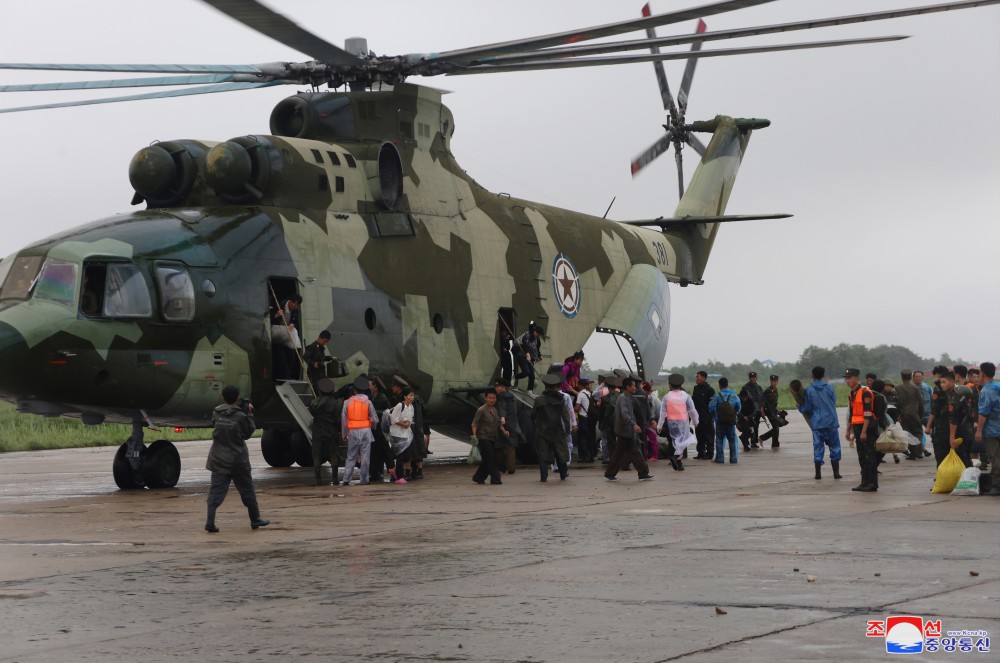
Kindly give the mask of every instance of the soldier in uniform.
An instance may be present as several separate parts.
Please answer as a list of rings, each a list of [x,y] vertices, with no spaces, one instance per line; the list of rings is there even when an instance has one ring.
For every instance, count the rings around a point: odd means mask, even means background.
[[[520,441],[521,436],[518,419],[517,406],[517,400],[509,390],[510,384],[505,378],[497,380],[495,388],[497,395],[497,410],[501,423],[510,435],[498,438],[496,452],[497,464],[505,473],[514,474],[516,470],[516,448]]]
[[[861,492],[876,492],[878,488],[877,459],[875,448],[877,425],[875,421],[873,392],[869,387],[859,385],[860,370],[849,367],[845,372],[845,380],[850,390],[846,438],[849,442],[855,439],[861,473],[861,483],[851,490]]]
[[[917,443],[910,445],[907,454],[907,460],[918,460],[923,458],[923,451],[922,446],[919,442],[923,434],[922,422],[924,418],[923,400],[920,389],[913,382],[913,371],[904,368],[901,372],[901,383],[895,391],[896,395],[896,403],[898,407],[901,427],[915,437]]]
[[[971,421],[974,426],[977,416],[979,390],[978,385],[968,381],[969,370],[965,365],[958,364],[953,367],[955,375],[955,392],[965,403],[968,410]],[[979,459],[981,454],[984,450],[982,445],[975,443],[972,438],[964,438],[972,442],[965,445],[972,459]]]
[[[330,361],[336,360],[336,357],[331,357],[326,354],[326,347],[331,338],[331,334],[327,329],[320,332],[317,340],[307,346],[304,351],[304,361],[307,368],[307,372],[308,378],[317,394],[319,391],[318,384],[320,380],[326,376],[326,363]]]
[[[213,412],[213,439],[205,466],[211,473],[211,484],[207,501],[208,505],[205,530],[212,534],[220,531],[215,524],[216,510],[223,502],[231,482],[235,484],[249,516],[251,528],[255,530],[269,524],[268,520],[261,518],[253,484],[248,450],[245,441],[250,438],[255,428],[252,404],[242,402],[238,388],[229,384],[221,390],[224,404],[217,406]]]
[[[565,440],[572,427],[569,412],[566,407],[564,395],[560,390],[563,380],[561,373],[548,372],[540,378],[547,389],[536,398],[532,412],[532,417],[540,470],[540,481],[546,482],[550,466],[555,463],[562,481],[568,477],[569,448]]]
[[[715,391],[707,382],[708,373],[700,370],[696,375],[696,383],[692,391],[692,398],[700,421],[696,429],[697,447],[696,459],[711,460],[715,457],[715,429],[713,417],[709,410],[709,405],[715,395]],[[659,412],[655,417],[659,420]]]
[[[779,397],[778,386],[779,376],[775,375],[770,375],[770,385],[763,392],[762,400],[763,404],[763,413],[771,427],[769,431],[760,436],[759,441],[762,445],[767,439],[771,439],[771,448],[776,449],[780,447],[779,436],[780,427],[782,423],[779,413],[778,404]]]
[[[619,481],[617,474],[623,464],[631,463],[637,469],[639,481],[645,481],[652,480],[647,463],[643,457],[636,442],[636,436],[642,432],[643,428],[639,423],[636,417],[636,409],[633,402],[633,397],[636,391],[636,382],[631,378],[623,378],[622,382],[623,392],[619,394],[615,403],[613,416],[615,440],[615,446],[604,476],[611,481]],[[610,375],[608,380],[613,379]]]
[[[968,394],[959,390],[959,386],[966,386],[956,384],[956,376],[954,372],[948,371],[940,377],[941,388],[946,398],[947,407],[946,411],[949,449],[954,449],[967,468],[972,466],[971,455],[972,447],[971,443],[975,436],[974,425],[974,412]]]
[[[763,412],[763,393],[761,388],[757,383],[758,376],[756,372],[749,372],[748,381],[741,389],[739,396],[741,401],[740,422],[740,438],[745,451],[751,448],[758,448],[758,433],[760,422]]]
[[[390,442],[380,424],[373,431],[369,469],[369,481],[374,483],[383,482],[385,470],[389,472],[392,481],[396,481],[395,468],[395,455],[392,450]],[[369,378],[369,392],[376,415],[380,421],[384,412],[402,400],[401,394],[401,387],[393,380],[393,388],[387,393],[385,382],[380,376],[374,375]]]
[[[936,465],[939,466],[950,451],[947,400],[947,395],[941,387],[941,376],[949,371],[945,366],[936,366],[932,373],[935,385],[932,393],[930,414],[925,429],[925,433],[931,436]]]
[[[339,448],[341,438],[340,417],[343,404],[334,394],[335,386],[333,380],[323,377],[318,383],[319,396],[311,401],[309,410],[313,417],[312,445],[315,486],[323,485],[321,465],[329,460],[332,470],[332,478],[331,485],[338,485],[338,469],[340,465]]]

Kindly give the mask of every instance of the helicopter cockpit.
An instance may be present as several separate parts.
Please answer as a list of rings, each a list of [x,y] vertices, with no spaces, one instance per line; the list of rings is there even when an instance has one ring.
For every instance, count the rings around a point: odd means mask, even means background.
[[[17,256],[0,265],[0,310],[22,301],[32,300],[55,303],[86,319],[97,320],[147,319],[153,317],[153,296],[142,268],[134,262],[88,259],[80,263],[64,259],[36,256]],[[155,297],[159,306],[158,313],[163,322],[190,322],[195,316],[195,295],[193,282],[187,269],[178,263],[155,262],[151,271],[156,287]]]

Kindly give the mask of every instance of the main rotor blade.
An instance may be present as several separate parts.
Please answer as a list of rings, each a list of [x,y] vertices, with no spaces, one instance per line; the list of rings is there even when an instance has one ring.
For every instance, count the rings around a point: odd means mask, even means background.
[[[499,73],[521,71],[558,69],[581,67],[627,64],[660,60],[674,60],[692,58],[716,57],[793,50],[810,49],[896,41],[908,38],[907,36],[888,36],[883,37],[843,40],[839,40],[780,45],[704,51],[694,53],[686,52],[611,56],[591,58],[572,58],[553,61],[536,61],[514,64],[482,65],[460,68],[447,72],[448,76],[487,73]]]
[[[673,136],[672,132],[668,130],[664,135],[631,162],[631,174],[634,177],[644,168],[670,148],[673,140]]]
[[[199,74],[195,75],[164,77],[103,80],[51,83],[4,85],[0,87],[0,92],[49,91],[57,91],[83,89],[97,89],[166,86],[188,85],[229,82],[260,82],[259,77],[251,74]]]
[[[962,2],[953,2],[906,9],[802,21],[771,25],[706,32],[702,34],[659,37],[652,39],[637,39],[588,45],[579,45],[546,49],[538,52],[522,52],[490,58],[491,63],[502,64],[549,59],[559,59],[576,56],[595,55],[688,44],[697,41],[711,41],[740,38],[795,31],[899,18],[1000,4],[1000,0],[969,0]]]
[[[675,117],[677,113],[676,106],[669,88],[669,84],[661,60],[653,61],[654,69],[664,108],[669,114],[671,118]],[[648,1],[642,8],[642,16],[647,17],[652,15]],[[654,39],[657,37],[655,28],[651,27],[646,30],[647,38]],[[656,54],[660,52],[658,47],[652,46],[650,49],[651,53]]]
[[[57,103],[11,108],[0,109],[0,113],[6,113],[33,110],[79,106],[121,102],[150,99],[185,96],[242,90],[279,85],[281,82],[264,82],[262,83],[224,83],[195,88],[188,88],[177,90],[167,90],[159,92],[125,96]]]
[[[273,39],[326,64],[344,66],[354,66],[360,63],[361,59],[309,32],[289,19],[254,0],[202,0],[202,1],[243,24]]]
[[[0,63],[0,69],[21,70],[85,71],[102,72],[163,73],[219,74],[234,73],[260,73],[261,69],[254,65],[223,65],[191,64],[56,64],[34,63]]]
[[[678,103],[680,107],[680,112],[682,117],[685,115],[688,102],[689,94],[698,58],[692,58],[687,61],[678,96]],[[703,20],[699,20],[695,33],[700,35],[706,31],[707,26]],[[692,43],[691,52],[696,53],[700,51],[703,42],[700,40]]]
[[[487,62],[489,57],[506,53],[521,52],[591,40],[699,18],[765,4],[775,0],[726,0],[690,9],[564,32],[437,53],[411,56],[428,62],[445,61],[460,63],[476,60],[480,63]]]
[[[685,142],[695,150],[700,156],[704,156],[707,149],[700,139],[694,134],[688,131],[685,135]]]

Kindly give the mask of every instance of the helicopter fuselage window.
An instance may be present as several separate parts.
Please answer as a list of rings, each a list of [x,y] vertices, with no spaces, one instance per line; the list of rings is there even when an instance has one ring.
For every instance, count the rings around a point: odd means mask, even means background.
[[[24,300],[28,298],[31,286],[41,267],[43,258],[39,256],[22,256],[16,258],[8,264],[3,265],[7,274],[0,279],[3,285],[0,289],[0,301],[9,300]]]
[[[171,322],[186,322],[194,319],[195,307],[194,287],[189,274],[186,269],[178,265],[157,264],[155,268],[156,279],[159,290],[161,311],[164,319]]]
[[[111,263],[106,266],[106,286],[104,291],[103,308],[103,315],[107,317],[128,318],[148,317],[152,315],[152,307],[147,283],[138,267],[131,263]]]
[[[45,260],[32,288],[33,299],[51,301],[67,307],[74,305],[77,280],[77,265],[71,262],[50,258]]]

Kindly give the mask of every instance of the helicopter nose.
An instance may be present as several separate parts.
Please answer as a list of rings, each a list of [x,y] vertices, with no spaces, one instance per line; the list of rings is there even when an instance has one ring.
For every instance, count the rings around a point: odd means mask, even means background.
[[[28,357],[28,348],[24,338],[15,328],[8,324],[0,321],[0,394],[15,395],[21,391],[20,387],[24,384],[27,374],[26,358]]]

